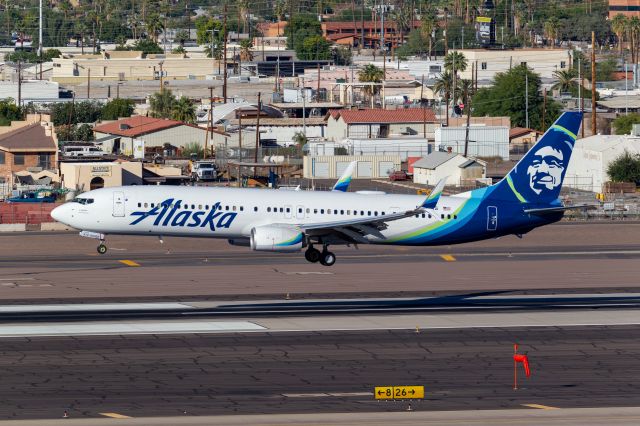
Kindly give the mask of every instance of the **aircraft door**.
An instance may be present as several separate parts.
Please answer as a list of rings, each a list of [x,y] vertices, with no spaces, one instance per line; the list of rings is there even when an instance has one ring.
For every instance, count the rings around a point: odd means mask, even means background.
[[[498,218],[498,211],[496,206],[488,206],[487,209],[487,215],[488,213],[487,222],[487,231],[495,231],[497,230]]]
[[[304,211],[304,206],[300,205],[298,205],[296,209],[296,218],[300,219],[304,219],[305,216]]]
[[[113,216],[116,217],[124,217],[125,215],[125,210],[124,193],[119,191],[113,193]]]

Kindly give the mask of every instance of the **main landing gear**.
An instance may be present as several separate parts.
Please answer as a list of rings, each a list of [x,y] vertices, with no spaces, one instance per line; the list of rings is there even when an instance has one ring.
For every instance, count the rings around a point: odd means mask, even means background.
[[[327,246],[324,246],[322,252],[316,249],[311,245],[305,252],[305,259],[312,263],[319,263],[325,266],[331,266],[335,264],[336,260],[335,254],[327,250]]]

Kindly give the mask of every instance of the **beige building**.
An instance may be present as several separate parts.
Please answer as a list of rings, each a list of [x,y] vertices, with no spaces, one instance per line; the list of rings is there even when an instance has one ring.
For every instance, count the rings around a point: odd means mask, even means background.
[[[413,179],[415,183],[430,185],[434,185],[443,178],[447,177],[447,185],[461,186],[474,185],[476,180],[486,178],[486,162],[479,160],[466,158],[462,155],[454,153],[436,151],[419,160],[413,164]]]
[[[60,167],[60,171],[62,187],[75,191],[83,192],[104,187],[110,187],[128,185],[143,185],[143,162],[61,162]]]
[[[309,179],[335,179],[339,178],[351,162],[357,161],[357,165],[354,171],[352,178],[356,179],[387,178],[390,173],[397,170],[401,170],[401,157],[398,155],[368,155],[356,156],[340,155],[336,156],[332,155],[326,156],[305,156],[303,160],[303,177]]]
[[[455,51],[464,54],[468,62],[468,66],[464,72],[458,72],[462,79],[472,79],[472,64],[477,64],[478,70],[477,72],[478,80],[493,80],[496,73],[501,72],[505,72],[514,67],[525,64],[532,70],[537,73],[543,78],[553,78],[554,71],[568,70],[571,63],[571,54],[569,49],[554,49],[539,48],[535,49],[494,50],[478,49],[456,49]]]
[[[411,109],[399,109],[395,110],[375,109],[333,110],[326,116],[327,125],[326,136],[327,140],[336,142],[349,138],[365,139],[386,138],[404,135],[418,135],[428,138],[434,138],[434,129],[438,121],[432,109],[413,108]]]
[[[66,55],[61,58],[54,58],[51,81],[65,84],[75,84],[87,82],[89,72],[92,81],[119,81],[158,80],[162,74],[165,80],[175,80],[194,79],[198,80],[211,79],[219,68],[217,60],[209,58],[187,58],[183,54],[145,55],[140,51],[108,51],[98,55],[78,55],[72,56]],[[229,67],[234,66],[230,62]]]

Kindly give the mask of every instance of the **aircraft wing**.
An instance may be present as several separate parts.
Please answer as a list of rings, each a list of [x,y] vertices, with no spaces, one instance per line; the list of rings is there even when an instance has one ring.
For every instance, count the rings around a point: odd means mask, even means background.
[[[367,235],[372,235],[385,240],[385,236],[380,232],[388,228],[386,223],[410,217],[425,211],[420,206],[415,209],[373,217],[355,217],[347,219],[330,222],[307,224],[298,224],[297,226],[308,235],[314,235],[319,236],[331,234],[348,243],[370,243],[365,237]]]
[[[568,210],[592,210],[597,208],[599,206],[593,205],[576,205],[574,206],[560,206],[556,207],[544,208],[524,209],[524,213],[538,215],[543,215],[550,214],[567,211]]]

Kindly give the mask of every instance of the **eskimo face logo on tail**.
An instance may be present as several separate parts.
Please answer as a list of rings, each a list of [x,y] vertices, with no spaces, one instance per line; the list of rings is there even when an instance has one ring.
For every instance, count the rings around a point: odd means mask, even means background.
[[[220,209],[220,203],[216,203],[207,211],[182,209],[182,200],[167,199],[158,205],[146,211],[135,211],[131,213],[131,216],[136,218],[129,225],[137,225],[149,218],[154,218],[152,226],[173,227],[203,228],[208,227],[212,231],[223,228],[229,228],[237,216],[236,212],[229,212],[223,213]]]
[[[527,173],[529,177],[529,183],[530,189],[538,195],[545,191],[553,190],[559,187],[562,183],[563,174],[565,170],[564,156],[561,150],[548,146],[544,146],[535,152],[531,163],[527,169]]]

